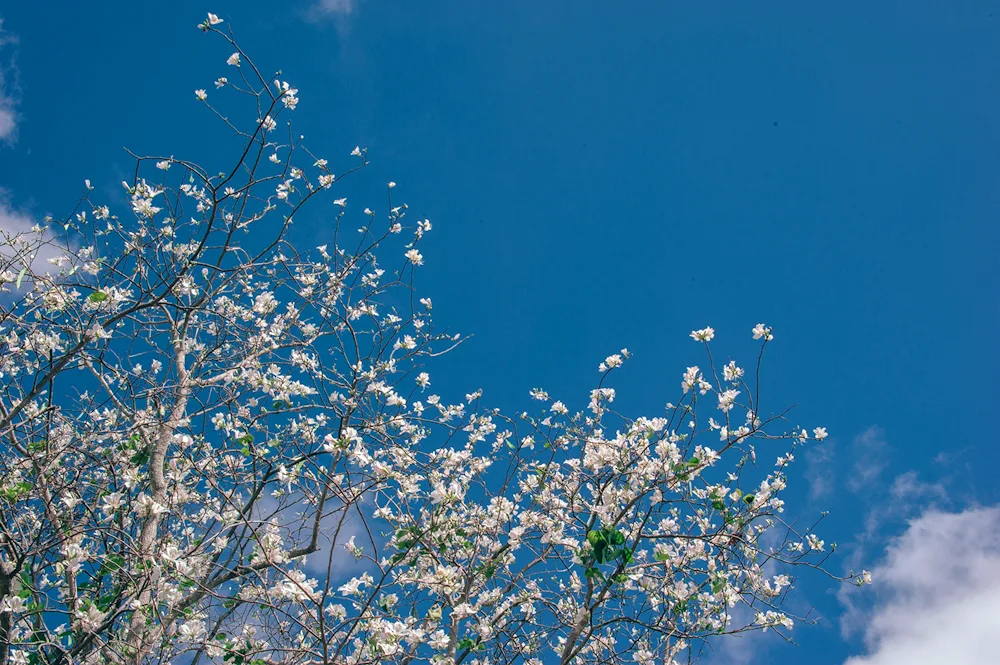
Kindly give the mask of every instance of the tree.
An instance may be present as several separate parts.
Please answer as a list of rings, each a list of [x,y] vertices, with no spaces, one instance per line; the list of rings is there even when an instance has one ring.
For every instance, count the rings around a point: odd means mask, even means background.
[[[132,209],[116,212],[86,194],[64,222],[2,239],[0,278],[7,296],[0,306],[0,665],[174,662],[267,665],[282,663],[670,662],[714,635],[793,625],[782,608],[793,565],[821,568],[829,553],[811,528],[798,533],[781,519],[789,453],[759,471],[756,452],[823,438],[826,430],[787,429],[784,413],[764,417],[756,383],[734,362],[686,368],[676,402],[656,417],[629,418],[615,411],[610,375],[630,356],[626,349],[605,359],[586,408],[576,413],[538,388],[540,413],[509,416],[481,404],[479,392],[451,402],[432,392],[427,366],[464,340],[434,327],[431,299],[419,296],[412,281],[431,222],[410,220],[388,184],[384,211],[356,213],[334,188],[368,163],[367,152],[357,147],[342,166],[316,156],[277,123],[296,108],[298,91],[279,79],[269,82],[213,14],[199,28],[231,43],[230,77],[216,80],[218,90],[252,102],[247,127],[215,113],[241,143],[228,168],[216,173],[177,157],[135,155],[135,178],[124,184]],[[292,222],[309,204],[329,217],[331,241],[307,253],[293,247]],[[708,349],[715,332],[707,327],[690,335]],[[756,326],[761,352],[772,339],[770,327]],[[215,111],[203,89],[195,97]]]

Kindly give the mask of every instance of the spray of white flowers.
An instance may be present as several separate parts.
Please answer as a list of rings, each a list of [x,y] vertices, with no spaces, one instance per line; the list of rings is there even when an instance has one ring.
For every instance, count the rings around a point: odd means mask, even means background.
[[[430,221],[412,221],[393,181],[369,208],[350,205],[342,183],[368,164],[368,150],[347,146],[320,157],[287,127],[300,101],[297,87],[263,72],[211,13],[198,28],[226,42],[212,96],[199,87],[194,96],[241,144],[228,161],[201,166],[170,154],[138,156],[122,209],[93,199],[90,185],[72,214],[26,235],[2,238],[0,256],[0,665],[223,663],[234,665],[405,663],[673,663],[720,635],[751,630],[788,631],[796,620],[782,608],[797,569],[822,569],[832,550],[813,529],[785,524],[783,497],[794,448],[826,438],[824,427],[805,430],[759,399],[756,378],[732,361],[718,367],[711,354],[664,384],[676,401],[648,418],[624,416],[612,381],[632,357],[626,348],[604,358],[596,385],[557,399],[541,388],[530,390],[538,409],[508,416],[484,404],[483,391],[454,395],[431,378],[435,359],[464,340],[433,321],[431,299],[415,289]],[[317,224],[326,244],[303,252],[294,243],[294,224]],[[749,332],[764,347],[773,341],[772,329],[760,323]],[[707,351],[717,332],[707,326],[690,334]],[[217,102],[245,105],[244,122],[212,105]],[[44,244],[62,255],[41,267],[34,259]],[[865,572],[840,579],[867,583]]]

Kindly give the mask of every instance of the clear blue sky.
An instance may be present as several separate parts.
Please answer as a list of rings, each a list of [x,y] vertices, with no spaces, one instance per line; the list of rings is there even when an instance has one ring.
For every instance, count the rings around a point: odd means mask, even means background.
[[[717,329],[717,349],[747,359],[750,327],[764,320],[778,336],[766,368],[775,405],[799,403],[797,423],[827,425],[832,437],[799,468],[800,515],[830,510],[828,538],[876,563],[887,541],[931,503],[953,512],[1000,502],[995,426],[1000,322],[1000,159],[1000,2],[965,2],[407,2],[326,0],[327,12],[310,11],[310,0],[185,2],[7,2],[3,8],[3,96],[17,123],[0,146],[3,209],[40,217],[71,210],[86,176],[99,187],[116,188],[131,165],[121,148],[211,160],[198,140],[216,126],[191,93],[224,73],[225,46],[194,29],[209,10],[224,18],[257,61],[301,89],[295,127],[327,155],[367,145],[374,164],[344,191],[360,201],[393,179],[414,213],[435,223],[422,284],[434,298],[437,320],[476,337],[438,367],[435,383],[458,392],[484,387],[489,404],[522,409],[533,386],[582,402],[601,359],[626,345],[635,355],[616,385],[635,413],[656,414],[673,394],[683,367],[703,360],[686,333],[709,324]],[[805,588],[824,622],[797,631],[798,649],[755,642],[743,662],[839,663],[864,649],[857,635],[842,639],[837,623],[844,610],[822,582]],[[882,470],[864,483],[847,481],[859,455]]]

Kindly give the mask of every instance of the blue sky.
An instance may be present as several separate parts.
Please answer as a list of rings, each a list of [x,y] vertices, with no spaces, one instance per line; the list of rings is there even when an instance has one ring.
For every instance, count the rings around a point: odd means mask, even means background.
[[[66,213],[78,198],[84,177],[111,192],[131,166],[122,148],[212,161],[202,139],[215,128],[191,91],[210,87],[229,52],[194,28],[209,10],[225,18],[246,50],[301,90],[295,126],[328,153],[367,145],[374,164],[347,189],[362,200],[393,179],[416,214],[436,222],[422,285],[434,297],[437,319],[476,337],[440,364],[434,376],[458,392],[484,387],[489,402],[511,410],[525,407],[531,386],[582,403],[595,378],[595,363],[626,345],[635,355],[615,386],[633,413],[659,414],[685,367],[702,359],[687,332],[712,324],[719,350],[745,360],[752,351],[749,329],[760,320],[774,327],[777,338],[765,367],[774,404],[798,404],[796,422],[827,425],[832,437],[802,459],[797,479],[801,515],[830,510],[825,535],[890,581],[863,599],[836,594],[819,579],[801,589],[823,620],[795,632],[800,647],[743,639],[723,655],[732,662],[772,663],[807,657],[813,663],[895,664],[909,642],[893,622],[917,578],[905,566],[943,560],[959,581],[982,559],[1000,564],[994,526],[1000,529],[996,434],[1000,273],[996,267],[1000,206],[999,5],[988,2],[711,3],[707,2],[389,2],[377,0],[290,0],[284,7],[266,2],[78,3],[8,3],[0,12],[0,225]],[[958,524],[979,535],[957,553],[923,548],[914,528],[948,539]],[[962,586],[918,588],[941,615],[961,616]],[[978,582],[1000,593],[1000,575]],[[868,471],[863,479],[852,471],[860,459]]]

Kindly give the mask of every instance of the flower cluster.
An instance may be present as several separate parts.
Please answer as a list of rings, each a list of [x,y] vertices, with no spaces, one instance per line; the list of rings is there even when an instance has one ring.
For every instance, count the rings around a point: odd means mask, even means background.
[[[276,128],[299,104],[299,91],[287,82],[256,80],[257,66],[210,15],[198,27],[229,42],[232,79],[217,78],[220,97],[232,90],[252,99],[243,123],[218,115],[243,144],[219,176],[173,155],[140,157],[122,211],[85,196],[63,225],[74,236],[44,272],[24,257],[47,240],[42,232],[8,241],[17,251],[0,253],[0,279],[17,300],[0,322],[0,436],[2,447],[0,580],[9,591],[0,601],[16,663],[109,663],[200,658],[229,663],[512,662],[671,662],[683,658],[692,641],[744,630],[788,630],[795,620],[781,608],[795,566],[819,566],[833,548],[811,530],[799,533],[781,521],[792,451],[780,451],[772,468],[757,468],[758,453],[824,439],[827,429],[785,428],[781,417],[764,417],[755,385],[734,360],[718,369],[711,357],[683,372],[676,400],[659,413],[632,418],[616,413],[623,401],[608,383],[631,355],[625,348],[599,362],[600,383],[559,400],[540,387],[529,391],[535,408],[512,416],[485,406],[481,389],[449,398],[427,370],[434,358],[455,348],[463,338],[436,331],[431,298],[414,294],[413,272],[426,261],[419,247],[433,227],[427,219],[411,222],[392,182],[384,216],[348,205],[340,185],[369,162],[360,146],[338,160],[320,157]],[[308,253],[295,250],[292,220],[322,222],[323,243]],[[716,331],[707,326],[690,336],[708,346]],[[758,323],[752,337],[770,343],[771,328]],[[774,534],[792,544],[772,550]]]

